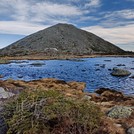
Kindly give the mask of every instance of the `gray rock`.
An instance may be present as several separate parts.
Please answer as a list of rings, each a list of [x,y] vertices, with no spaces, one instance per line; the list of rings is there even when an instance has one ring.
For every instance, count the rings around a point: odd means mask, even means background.
[[[113,107],[109,112],[108,110],[107,116],[113,118],[125,118],[129,117],[132,113],[133,111],[130,107],[122,106],[117,106]]]
[[[30,65],[38,67],[45,65],[45,63],[39,62],[35,62],[31,64]]]
[[[130,78],[134,79],[134,75],[133,75],[128,78]]]
[[[86,95],[82,98],[86,100],[91,100],[92,97],[88,95]]]
[[[13,96],[14,96],[14,94],[10,92],[5,91],[5,89],[1,87],[0,88],[0,99],[4,98],[3,99],[9,98]]]
[[[125,64],[119,64],[116,66],[125,66]]]
[[[128,71],[128,70],[116,68],[113,68],[113,70],[111,74],[111,75],[116,76],[127,76],[131,74],[132,73]]]
[[[134,127],[132,127],[127,130],[127,134],[134,134]]]

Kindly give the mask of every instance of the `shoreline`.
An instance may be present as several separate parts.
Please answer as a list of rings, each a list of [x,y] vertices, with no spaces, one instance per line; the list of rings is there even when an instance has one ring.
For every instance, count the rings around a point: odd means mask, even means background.
[[[105,57],[129,57],[134,58],[134,55],[127,55],[129,54],[123,55],[107,55],[96,54],[92,55],[84,55],[80,56],[74,55],[65,55],[59,56],[61,55],[57,56],[49,56],[37,55],[33,56],[35,55],[22,56],[10,57],[6,56],[4,57],[0,57],[1,60],[66,60],[70,59],[85,58],[90,58]]]

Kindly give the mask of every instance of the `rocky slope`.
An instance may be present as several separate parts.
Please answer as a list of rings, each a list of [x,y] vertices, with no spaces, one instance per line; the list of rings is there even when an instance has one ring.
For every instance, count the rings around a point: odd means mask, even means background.
[[[123,50],[112,44],[93,34],[77,28],[75,26],[67,24],[58,24],[28,36],[12,44],[5,48],[0,50],[0,55],[3,56],[20,56],[36,54],[41,54],[49,56],[69,55],[87,55],[99,53],[106,54],[123,54],[124,52]]]

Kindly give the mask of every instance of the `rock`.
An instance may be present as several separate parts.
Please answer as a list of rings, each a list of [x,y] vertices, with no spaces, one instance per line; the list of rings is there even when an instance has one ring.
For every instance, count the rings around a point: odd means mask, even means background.
[[[99,66],[102,68],[105,68],[105,64],[103,64]]]
[[[95,64],[95,66],[100,66],[100,64]]]
[[[114,123],[115,126],[118,127],[123,127],[121,126],[123,125],[119,124]]]
[[[105,60],[103,61],[110,62],[111,62],[111,60]]]
[[[116,66],[125,66],[125,64],[119,64]]]
[[[83,69],[80,71],[84,72],[87,70]]]
[[[43,65],[45,65],[45,63],[39,62],[35,62],[31,64],[30,65],[34,66],[39,67]]]
[[[128,78],[130,78],[134,79],[134,75],[133,75]]]
[[[85,100],[91,100],[92,97],[88,95],[86,95],[82,98]]]
[[[10,92],[5,91],[5,89],[1,87],[0,88],[0,99],[6,99],[12,97],[14,94]]]
[[[132,127],[127,130],[127,134],[134,134],[134,127]]]
[[[18,77],[19,78],[23,78],[23,75],[19,74]]]
[[[95,69],[95,71],[100,71],[100,69]]]
[[[85,60],[75,58],[73,59],[65,59],[67,60],[77,62],[83,62]]]
[[[132,73],[128,71],[128,70],[116,68],[113,68],[113,70],[111,74],[111,75],[116,76],[127,76],[131,74]]]
[[[107,116],[109,117],[118,119],[119,118],[125,118],[129,117],[132,113],[133,111],[130,107],[122,106],[117,106],[113,107],[109,112],[108,110]]]

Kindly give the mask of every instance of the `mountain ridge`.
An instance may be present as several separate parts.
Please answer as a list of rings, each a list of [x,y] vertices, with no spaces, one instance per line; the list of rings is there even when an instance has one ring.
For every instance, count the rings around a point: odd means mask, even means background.
[[[84,55],[99,54],[97,53],[104,54],[122,54],[126,52],[113,44],[99,37],[92,33],[79,29],[74,26],[70,24],[64,24],[60,23],[55,25],[37,32],[25,37],[22,39],[0,50],[0,55],[5,56],[23,56],[27,55],[38,54],[43,53],[43,54],[48,56],[61,55]]]

